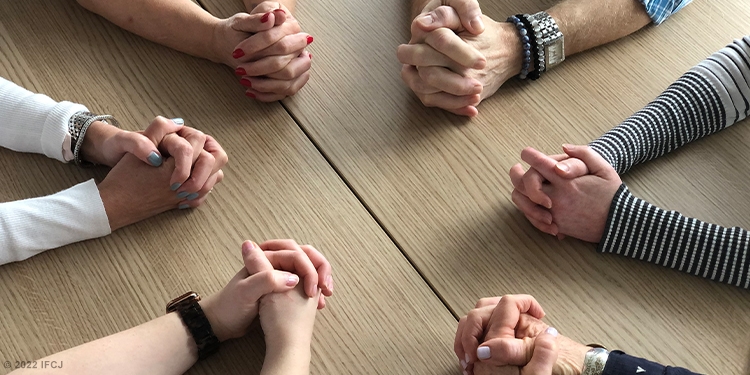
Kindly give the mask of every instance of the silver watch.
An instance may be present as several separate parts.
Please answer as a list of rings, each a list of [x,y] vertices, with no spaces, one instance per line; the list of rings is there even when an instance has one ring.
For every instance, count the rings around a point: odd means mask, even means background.
[[[605,367],[608,357],[609,353],[606,349],[600,348],[592,348],[586,353],[582,371],[581,375],[601,375]]]
[[[564,36],[560,31],[554,19],[546,12],[542,11],[534,14],[528,17],[534,32],[537,37],[537,47],[540,52],[539,55],[541,57],[543,51],[543,60],[540,58],[540,69],[542,73],[556,66],[565,60],[564,43]]]

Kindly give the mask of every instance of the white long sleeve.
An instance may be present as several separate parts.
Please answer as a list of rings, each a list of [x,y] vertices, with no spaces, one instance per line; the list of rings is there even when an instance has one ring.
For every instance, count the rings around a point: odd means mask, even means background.
[[[4,203],[0,203],[0,264],[24,260],[43,251],[73,243],[110,234],[109,221],[95,181],[90,180],[59,193],[44,197]],[[21,152],[39,153],[63,162],[71,159],[65,155],[70,141],[67,128],[70,117],[78,111],[88,111],[84,106],[69,102],[56,102],[47,96],[32,93],[0,77],[0,146]]]
[[[59,103],[47,96],[33,93],[7,80],[0,78],[0,147],[22,152],[39,153],[63,162],[71,160],[65,158],[63,152],[65,146],[69,146],[68,122],[72,115],[80,111],[89,111],[85,106],[65,101]]]
[[[17,201],[0,204],[0,264],[24,260],[46,250],[60,247],[72,243],[107,235],[111,233],[106,212],[97,187],[93,179],[56,194],[44,197]]]

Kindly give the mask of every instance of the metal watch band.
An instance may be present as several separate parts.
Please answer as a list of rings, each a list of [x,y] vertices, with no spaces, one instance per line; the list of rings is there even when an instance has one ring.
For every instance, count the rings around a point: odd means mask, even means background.
[[[603,373],[606,363],[608,359],[609,352],[605,349],[601,348],[592,348],[586,353],[583,367],[581,375],[600,375]]]
[[[537,40],[537,46],[540,52],[539,57],[542,63],[541,72],[546,71],[561,63],[565,59],[564,50],[564,36],[560,31],[556,22],[547,12],[542,11],[534,14],[529,17],[533,31],[538,35]]]
[[[79,166],[87,166],[94,165],[81,160],[80,153],[87,130],[94,122],[99,121],[115,126],[119,127],[118,122],[110,115],[96,115],[90,112],[80,111],[71,116],[68,125],[68,130],[71,137],[71,149],[73,152],[73,162]]]
[[[215,335],[209,322],[199,303],[200,297],[196,292],[188,292],[173,300],[167,304],[167,314],[176,311],[191,334],[197,346],[199,358],[201,360],[206,358],[218,351],[220,342],[217,336]]]

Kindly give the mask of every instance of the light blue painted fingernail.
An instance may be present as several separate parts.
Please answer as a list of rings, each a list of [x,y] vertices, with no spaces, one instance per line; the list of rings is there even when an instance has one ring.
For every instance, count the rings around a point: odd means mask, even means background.
[[[190,201],[190,200],[194,200],[194,199],[198,198],[199,194],[197,193],[194,193],[190,194],[185,198]]]
[[[152,151],[148,156],[147,158],[150,164],[155,167],[159,167],[162,163],[163,162],[162,157],[158,154],[156,152]]]
[[[548,327],[546,331],[549,334],[555,337],[557,337],[559,334],[558,330],[556,328],[552,327]]]
[[[178,209],[182,210],[190,208],[191,207],[187,204],[182,204],[178,206]]]
[[[170,120],[174,121],[173,122],[179,125],[184,125],[184,119],[180,118],[174,118]]]
[[[184,191],[179,193],[178,192],[177,197],[179,199],[183,199],[187,197],[190,193]]]
[[[491,356],[490,352],[490,348],[486,346],[480,346],[477,350],[477,357],[481,360],[489,359]]]
[[[173,191],[175,191],[183,184],[179,183],[175,183],[173,184],[172,184],[170,188]]]

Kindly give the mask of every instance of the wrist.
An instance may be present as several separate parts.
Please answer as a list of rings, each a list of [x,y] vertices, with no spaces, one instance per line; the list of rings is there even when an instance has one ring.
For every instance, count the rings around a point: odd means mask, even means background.
[[[213,62],[223,64],[233,69],[236,68],[237,64],[232,56],[232,53],[236,45],[226,45],[226,42],[231,39],[226,34],[226,28],[230,27],[227,19],[221,19],[214,17],[210,25],[211,32],[209,33],[210,37],[206,48],[207,52],[206,58]]]
[[[215,306],[215,294],[200,301],[199,304],[203,310],[206,317],[209,322],[214,333],[220,342],[224,342],[230,339],[235,338],[229,330],[222,324],[220,322],[217,316],[217,312]]]
[[[81,149],[81,159],[96,164],[107,165],[113,168],[113,165],[109,165],[104,155],[103,146],[106,140],[112,137],[122,130],[114,126],[105,123],[101,121],[96,121],[91,124],[86,132]]]
[[[109,225],[112,232],[127,225],[123,220],[122,209],[118,202],[119,200],[116,193],[117,191],[116,187],[112,187],[106,179],[97,185],[101,199],[103,203],[108,220]]]

